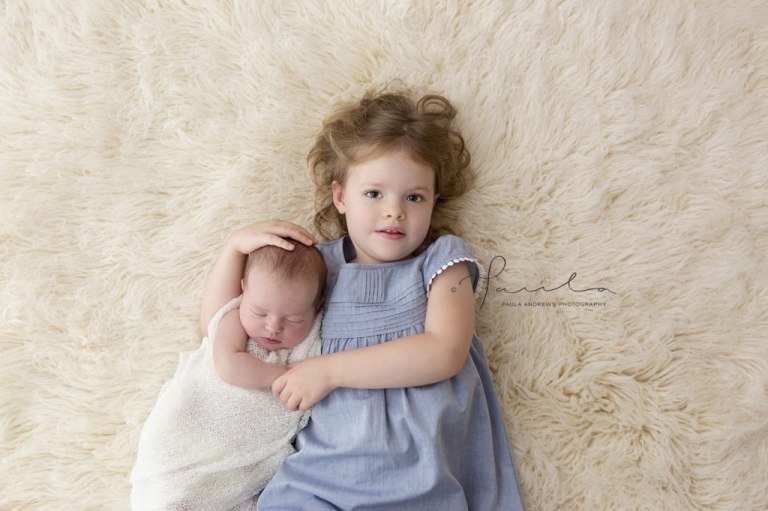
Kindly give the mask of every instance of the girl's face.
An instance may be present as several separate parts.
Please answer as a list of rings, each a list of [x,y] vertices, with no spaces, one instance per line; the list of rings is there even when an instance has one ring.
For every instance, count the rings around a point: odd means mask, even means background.
[[[409,258],[425,239],[430,225],[432,211],[438,197],[435,191],[435,176],[433,168],[415,161],[404,151],[387,152],[380,156],[349,167],[344,185],[334,181],[332,185],[334,203],[340,214],[345,214],[349,234],[357,253],[354,263],[363,264],[376,264],[397,261]]]
[[[316,281],[312,282],[291,281],[278,278],[268,270],[255,266],[248,275],[248,281],[244,287],[242,300],[239,310],[241,323],[248,336],[268,351],[294,347],[302,342],[308,335],[313,325],[315,317],[319,309],[315,303],[318,285]]]

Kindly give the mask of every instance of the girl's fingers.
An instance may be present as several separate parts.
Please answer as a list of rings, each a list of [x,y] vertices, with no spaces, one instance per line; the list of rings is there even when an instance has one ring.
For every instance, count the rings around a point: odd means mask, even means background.
[[[286,382],[284,375],[279,377],[273,382],[272,387],[272,392],[276,397],[280,397],[283,390],[285,388]]]
[[[294,411],[298,410],[300,406],[301,400],[300,398],[294,397],[292,396],[291,400],[289,402],[288,406],[289,410]]]
[[[294,245],[288,241],[277,235],[270,234],[266,240],[265,239],[266,244],[273,245],[284,249],[289,251],[294,249]]]
[[[274,233],[285,237],[289,237],[308,245],[312,245],[318,242],[314,236],[305,229],[300,226],[288,221],[278,220],[275,219],[270,221],[275,229]]]
[[[292,392],[291,392],[286,388],[284,388],[280,394],[280,400],[286,404],[287,405],[288,405],[292,397]]]
[[[290,251],[294,249],[294,241],[310,246],[318,242],[310,233],[298,225],[285,221],[275,219],[256,223],[240,229],[233,236],[233,244],[237,251],[246,255],[261,247],[268,245],[276,246]]]
[[[298,407],[301,401],[300,397],[292,395],[285,399],[281,399],[289,410],[293,411],[297,410]]]

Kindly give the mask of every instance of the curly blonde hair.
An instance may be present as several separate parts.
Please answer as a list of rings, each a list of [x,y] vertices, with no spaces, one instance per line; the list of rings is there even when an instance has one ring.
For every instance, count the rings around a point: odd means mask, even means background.
[[[451,126],[457,111],[446,98],[438,95],[425,95],[415,103],[407,92],[367,92],[361,100],[343,104],[334,109],[323,122],[322,128],[308,154],[308,163],[312,180],[316,186],[314,224],[320,236],[327,241],[348,234],[345,217],[333,205],[332,186],[333,181],[345,184],[348,168],[391,151],[405,150],[413,160],[432,168],[435,173],[435,190],[439,197],[434,209],[425,244],[429,244],[443,234],[455,234],[452,229],[456,224],[457,212],[451,203],[463,195],[472,185],[474,176],[469,166],[470,156],[462,136]]]

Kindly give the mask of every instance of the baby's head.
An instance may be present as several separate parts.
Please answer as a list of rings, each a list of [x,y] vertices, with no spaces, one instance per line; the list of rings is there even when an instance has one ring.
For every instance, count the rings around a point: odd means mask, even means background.
[[[327,270],[323,257],[316,247],[309,247],[294,240],[288,240],[296,247],[291,251],[270,245],[258,249],[249,255],[242,280],[243,296],[239,311],[241,323],[250,338],[255,340],[268,351],[294,347],[303,341],[309,333],[322,304]]]
[[[456,220],[456,210],[450,211],[452,201],[462,196],[471,187],[473,176],[469,168],[470,156],[462,137],[452,126],[456,111],[447,99],[436,95],[427,95],[415,102],[405,93],[369,93],[361,100],[341,105],[326,118],[308,157],[312,177],[316,186],[315,199],[316,205],[315,226],[323,238],[329,239],[350,233],[349,222],[334,196],[334,182],[343,187],[359,165],[385,157],[384,166],[389,165],[388,156],[398,159],[406,158],[417,164],[413,168],[418,170],[426,168],[431,172],[429,181],[433,188],[430,192],[434,198],[426,234],[422,242],[430,243],[441,235],[453,232]]]

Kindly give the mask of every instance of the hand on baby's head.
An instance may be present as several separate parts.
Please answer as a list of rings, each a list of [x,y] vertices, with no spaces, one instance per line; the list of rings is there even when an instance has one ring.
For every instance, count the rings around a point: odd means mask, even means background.
[[[276,219],[272,219],[251,224],[236,230],[228,241],[238,253],[247,255],[262,247],[272,245],[291,251],[299,244],[310,246],[317,244],[318,240],[313,235],[303,228],[290,222]]]
[[[240,309],[240,320],[248,336],[268,350],[291,348],[302,342],[310,332],[321,303],[327,271],[323,257],[316,248],[297,243],[292,251],[269,245],[254,251],[249,257],[243,277],[243,297]]]

